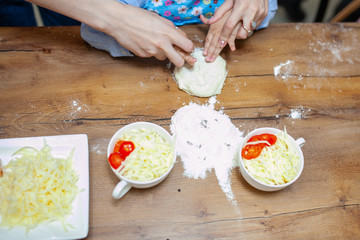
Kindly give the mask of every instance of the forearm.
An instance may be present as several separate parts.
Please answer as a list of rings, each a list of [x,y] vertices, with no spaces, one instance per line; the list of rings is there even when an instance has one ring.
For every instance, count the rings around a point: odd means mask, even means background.
[[[114,5],[116,4],[117,11],[124,11],[125,5],[120,4],[115,0],[105,0],[107,1],[99,0],[36,0],[25,0],[27,1],[59,13],[87,24],[92,27],[103,32],[108,32],[109,30],[107,29],[109,25],[108,15],[109,9],[114,9]],[[118,13],[121,14],[121,12]]]
[[[38,5],[52,10],[77,20],[86,24],[99,31],[111,36],[123,47],[138,56],[143,57],[149,57],[153,56],[160,60],[168,58],[177,66],[182,66],[187,58],[182,56],[174,47],[175,46],[188,54],[193,48],[193,44],[191,40],[187,38],[185,33],[181,29],[175,28],[175,24],[156,14],[141,8],[122,3],[115,0],[26,0]]]

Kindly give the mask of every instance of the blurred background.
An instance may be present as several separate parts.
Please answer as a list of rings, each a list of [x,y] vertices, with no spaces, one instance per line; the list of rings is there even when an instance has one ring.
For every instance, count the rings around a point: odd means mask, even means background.
[[[348,10],[345,16],[344,14],[339,21],[359,21],[360,15],[360,0],[278,0],[279,7],[274,19],[270,22],[274,23],[295,22],[327,22],[333,19],[334,16],[342,10],[343,11],[351,5],[350,10],[350,15]],[[51,11],[34,5],[23,0],[0,0],[0,26],[47,26],[70,25],[78,25],[81,23]]]
[[[274,23],[289,22],[315,22],[316,17],[320,6],[321,0],[278,0],[279,7],[277,12],[272,22]],[[335,13],[336,8],[343,0],[329,0],[324,12],[324,16],[322,21],[328,21]]]
[[[272,21],[273,23],[290,22],[328,22],[334,18],[337,13],[344,13],[346,6],[348,9],[347,13],[346,13],[341,16],[337,16],[341,18],[341,21],[357,21],[360,17],[359,0],[354,1],[350,0],[278,0],[279,7],[277,13]]]

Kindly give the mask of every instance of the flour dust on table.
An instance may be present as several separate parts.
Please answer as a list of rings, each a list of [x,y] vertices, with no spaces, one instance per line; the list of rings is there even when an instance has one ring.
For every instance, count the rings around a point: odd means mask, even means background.
[[[241,140],[243,139],[243,134],[238,128],[234,126],[229,117],[221,111],[217,111],[213,108],[217,98],[212,97],[207,104],[199,105],[195,103],[191,103],[179,109],[171,119],[170,130],[175,137],[176,145],[176,153],[181,159],[184,169],[184,175],[190,178],[206,178],[207,173],[213,169],[218,180],[220,186],[228,199],[236,206],[231,186],[231,170],[237,166],[237,155]]]

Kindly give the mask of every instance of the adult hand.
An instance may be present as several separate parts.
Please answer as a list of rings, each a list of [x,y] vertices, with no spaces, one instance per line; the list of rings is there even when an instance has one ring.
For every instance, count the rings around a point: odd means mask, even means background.
[[[110,21],[108,27],[105,28],[105,32],[113,37],[123,46],[136,55],[142,57],[151,57],[153,56],[160,60],[163,60],[167,58],[176,66],[181,67],[186,62],[193,64],[197,60],[188,54],[193,50],[194,46],[192,41],[186,37],[186,34],[181,29],[176,27],[172,22],[152,12],[139,8],[128,5],[124,5],[125,10],[123,14],[120,14],[116,11],[111,11],[109,14]]]

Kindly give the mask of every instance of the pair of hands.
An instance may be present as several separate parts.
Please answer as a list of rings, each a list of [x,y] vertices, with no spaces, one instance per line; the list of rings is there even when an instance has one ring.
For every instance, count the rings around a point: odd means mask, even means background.
[[[126,19],[126,25],[120,25],[116,24],[124,21],[113,21],[110,23],[112,27],[108,29],[108,34],[112,35],[120,44],[138,56],[143,57],[155,57],[160,60],[164,60],[167,58],[176,66],[180,67],[186,62],[192,65],[197,61],[190,54],[194,47],[193,42],[187,38],[186,34],[167,19],[163,18],[152,12],[139,8],[128,5],[122,6],[129,9],[125,12],[126,16],[113,15],[113,19],[119,18]],[[250,26],[254,20],[258,26],[266,16],[268,11],[268,0],[226,0],[216,11],[213,17],[208,19],[201,15],[201,20],[206,24],[210,25],[208,33],[206,38],[203,52],[208,62],[213,62],[220,53],[223,48],[228,44],[232,51],[236,50],[235,43],[235,39],[247,39],[250,30],[255,30]]]
[[[194,44],[186,35],[183,31],[178,28],[170,21],[152,12],[140,8],[125,4],[120,3],[115,0],[79,0],[75,1],[61,0],[26,0],[52,10],[87,24],[100,31],[107,33],[116,39],[121,45],[140,57],[155,57],[160,60],[168,59],[176,66],[180,67],[186,62],[192,65],[197,61],[190,54],[194,48]],[[214,61],[224,47],[229,44],[231,50],[235,51],[235,38],[244,39],[248,37],[248,33],[251,29],[251,24],[254,20],[258,26],[263,20],[267,14],[268,10],[268,0],[226,0],[216,11],[213,17],[208,19],[202,16],[202,21],[210,25],[209,31],[207,35],[204,47],[204,54],[208,62]]]
[[[203,52],[207,62],[213,62],[220,53],[227,43],[232,51],[236,51],[235,39],[247,39],[257,26],[259,26],[268,13],[269,4],[268,0],[226,0],[216,11],[213,17],[208,19],[201,15],[201,19],[204,24],[211,24],[207,35]],[[255,21],[256,25],[253,29],[252,23]]]

